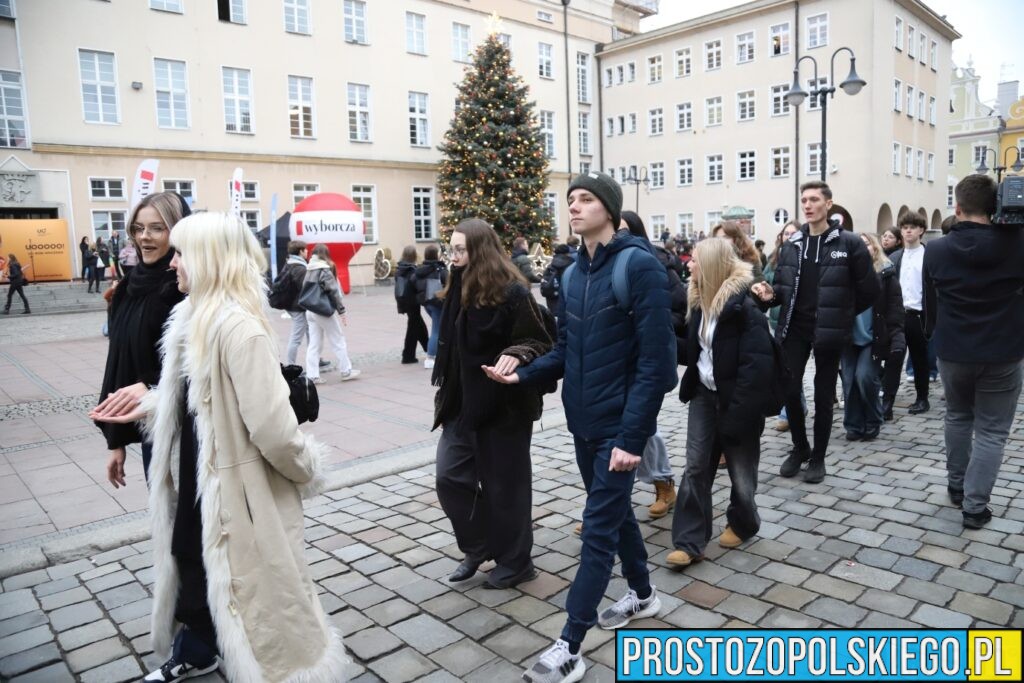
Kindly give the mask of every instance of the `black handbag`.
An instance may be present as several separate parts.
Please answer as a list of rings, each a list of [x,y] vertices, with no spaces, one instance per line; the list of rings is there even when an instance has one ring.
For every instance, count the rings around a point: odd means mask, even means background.
[[[321,282],[317,280],[313,280],[304,282],[297,302],[299,307],[307,311],[323,316],[329,317],[335,313],[335,309],[330,299]]]
[[[289,401],[299,424],[306,422],[314,422],[318,419],[319,406],[318,393],[315,385],[305,374],[302,367],[298,365],[281,365],[282,374],[289,388]]]

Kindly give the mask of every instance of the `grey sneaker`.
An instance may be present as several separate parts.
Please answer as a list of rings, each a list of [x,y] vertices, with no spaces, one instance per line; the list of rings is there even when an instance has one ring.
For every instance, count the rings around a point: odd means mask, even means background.
[[[525,671],[522,678],[530,683],[574,683],[583,679],[586,667],[581,655],[572,655],[569,651],[569,643],[559,638],[552,647],[542,653],[532,667]]]
[[[632,589],[621,599],[606,609],[599,615],[598,622],[603,629],[612,630],[625,626],[635,619],[654,616],[658,614],[661,608],[661,604],[655,587],[651,585],[651,595],[645,600],[640,600],[636,592]]]
[[[353,368],[346,372],[341,373],[340,376],[341,381],[346,381],[354,379],[360,376],[361,371]]]

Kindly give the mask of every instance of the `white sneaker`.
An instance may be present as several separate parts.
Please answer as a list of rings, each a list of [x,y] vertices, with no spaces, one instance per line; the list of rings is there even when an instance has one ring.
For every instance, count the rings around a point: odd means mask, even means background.
[[[424,361],[423,365],[425,369],[430,369],[434,368],[435,364],[435,359],[431,357],[427,357]]]
[[[311,380],[314,384],[319,385],[327,384],[325,379],[321,377],[316,377],[318,378],[312,378]]]
[[[598,622],[603,629],[614,630],[625,626],[635,619],[656,616],[662,607],[655,587],[651,585],[651,595],[645,600],[640,600],[635,591],[631,589],[624,597],[606,609],[599,615]]]
[[[541,654],[533,666],[524,672],[523,679],[530,683],[574,683],[582,679],[586,670],[586,666],[580,654],[572,655],[569,651],[569,643],[559,638],[553,646]]]
[[[346,381],[354,379],[360,376],[361,372],[360,370],[353,368],[348,371],[341,373],[340,377],[341,381]]]
[[[198,667],[185,663],[179,663],[172,657],[159,668],[151,672],[143,679],[143,683],[176,683],[183,680],[204,675],[218,669],[219,663],[215,658],[209,665]]]

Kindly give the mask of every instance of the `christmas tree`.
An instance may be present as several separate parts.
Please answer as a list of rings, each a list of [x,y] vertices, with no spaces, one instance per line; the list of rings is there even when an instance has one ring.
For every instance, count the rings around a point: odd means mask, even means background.
[[[554,235],[551,216],[544,204],[544,191],[548,183],[548,160],[545,153],[544,140],[534,113],[534,103],[528,99],[528,88],[511,68],[511,53],[493,32],[476,50],[473,61],[458,89],[455,115],[440,147],[443,154],[437,181],[440,197],[441,224],[449,230],[462,219],[476,217],[486,220],[494,227],[507,249],[517,236],[523,236],[531,243],[539,242],[547,249]]]

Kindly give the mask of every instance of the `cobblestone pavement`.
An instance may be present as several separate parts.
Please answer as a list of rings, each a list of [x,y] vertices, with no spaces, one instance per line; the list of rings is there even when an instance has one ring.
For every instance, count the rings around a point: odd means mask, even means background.
[[[997,516],[982,531],[963,530],[959,510],[947,503],[941,442],[943,403],[934,386],[932,412],[910,417],[905,394],[898,403],[896,424],[886,425],[878,441],[852,444],[841,440],[837,421],[825,482],[814,485],[775,476],[790,439],[768,427],[764,437],[758,500],[763,521],[759,535],[732,551],[709,545],[707,560],[678,573],[665,568],[671,518],[641,523],[664,608],[658,618],[635,622],[636,626],[709,628],[754,627],[1024,627],[1024,499],[1024,435],[1017,421],[991,504]],[[437,502],[429,465],[342,488],[307,502],[307,556],[329,618],[344,631],[355,681],[517,681],[524,664],[560,633],[567,588],[577,568],[581,541],[571,532],[581,513],[584,496],[569,437],[562,426],[549,424],[533,438],[535,560],[541,576],[516,590],[483,590],[483,574],[455,588],[444,581],[459,556],[449,524]],[[92,681],[114,683],[139,677],[154,661],[147,636],[152,572],[148,541],[3,579],[0,597],[0,678],[16,681]],[[588,681],[613,681],[613,633],[594,629],[584,643]],[[677,474],[682,471],[686,427],[683,407],[670,394],[660,420]],[[715,487],[716,535],[723,525],[728,479],[723,471]],[[639,484],[634,499],[639,519],[645,520],[651,491]],[[626,587],[617,574],[605,595],[619,598]]]

